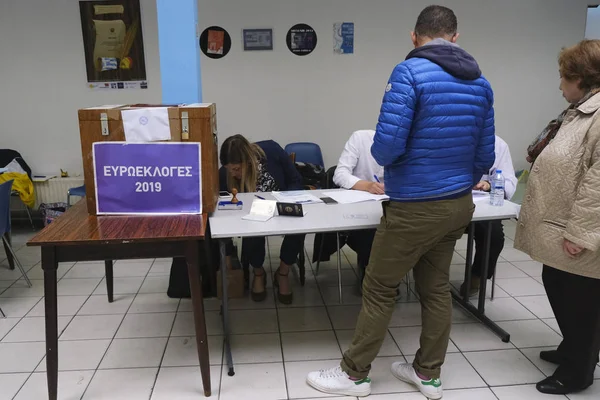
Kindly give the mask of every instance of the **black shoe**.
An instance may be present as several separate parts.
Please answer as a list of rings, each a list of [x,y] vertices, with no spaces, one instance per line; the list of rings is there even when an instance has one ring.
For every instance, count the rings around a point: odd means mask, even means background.
[[[558,365],[563,364],[566,360],[566,358],[560,354],[558,350],[553,350],[549,351],[541,351],[539,355],[542,360]]]
[[[593,381],[585,385],[576,387],[566,385],[554,377],[551,376],[537,383],[536,388],[539,392],[546,394],[555,395],[565,395],[582,391],[586,389],[592,385]]]

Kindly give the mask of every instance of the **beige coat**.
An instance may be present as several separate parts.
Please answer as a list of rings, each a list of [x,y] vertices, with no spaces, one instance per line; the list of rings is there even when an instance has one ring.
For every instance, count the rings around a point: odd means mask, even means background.
[[[531,172],[519,219],[515,243],[516,248],[530,255],[533,259],[560,270],[583,276],[600,279],[600,101],[600,94],[596,94],[577,108],[569,111],[565,117],[563,124],[555,138],[543,151],[536,160]],[[586,248],[583,252],[574,259],[568,257],[562,247],[564,238]]]

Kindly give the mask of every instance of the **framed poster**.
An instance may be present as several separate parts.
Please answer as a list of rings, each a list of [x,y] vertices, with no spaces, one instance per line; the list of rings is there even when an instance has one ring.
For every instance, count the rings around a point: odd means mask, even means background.
[[[334,53],[339,54],[354,54],[354,22],[344,22],[342,23],[334,23],[333,27],[334,43]]]
[[[308,55],[316,48],[317,42],[317,35],[313,28],[306,24],[295,24],[288,32],[286,38],[286,43],[290,51],[294,54],[301,56]]]
[[[219,59],[225,57],[231,49],[231,38],[228,32],[224,28],[217,26],[212,26],[205,29],[200,36],[199,43],[201,50],[207,57],[214,59]]]
[[[273,29],[269,28],[263,29],[243,29],[242,36],[243,34],[243,45],[244,51],[269,50],[273,50]]]
[[[191,214],[202,214],[201,150],[200,143],[165,142],[147,143],[113,142],[95,142],[93,146],[94,177],[96,189],[97,215],[140,214],[144,215]]]
[[[147,89],[146,71],[141,17],[139,0],[108,0],[106,1],[80,1],[79,3],[85,58],[86,62],[87,86],[93,89],[125,89],[136,88]]]

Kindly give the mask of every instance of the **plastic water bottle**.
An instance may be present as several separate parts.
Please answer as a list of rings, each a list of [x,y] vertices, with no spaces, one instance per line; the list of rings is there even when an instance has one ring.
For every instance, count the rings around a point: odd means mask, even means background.
[[[491,180],[490,204],[493,206],[503,206],[505,197],[505,179],[503,175],[502,176],[502,171],[497,169],[494,173]]]

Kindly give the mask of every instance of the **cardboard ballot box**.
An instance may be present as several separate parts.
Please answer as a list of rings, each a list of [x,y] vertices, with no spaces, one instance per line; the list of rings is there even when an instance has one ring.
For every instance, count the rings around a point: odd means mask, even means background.
[[[94,169],[94,147],[94,143],[103,142],[124,142],[121,144],[162,143],[168,142],[193,143],[200,143],[201,174],[200,178],[201,192],[201,212],[210,213],[216,209],[219,191],[218,156],[218,141],[215,103],[201,103],[188,105],[153,105],[141,104],[92,107],[78,110],[87,206],[89,214],[97,215],[96,192],[96,183]],[[141,180],[132,183],[133,191],[142,191],[150,193],[154,191],[162,190],[162,186],[157,182]],[[189,173],[184,167],[171,164],[169,175],[182,176]],[[160,162],[160,151],[149,152],[150,161]],[[169,202],[168,196],[163,192],[161,197],[157,197],[157,201]],[[128,194],[129,187],[123,187],[123,196]],[[146,169],[138,169],[138,173]],[[176,187],[173,193],[177,193]]]

